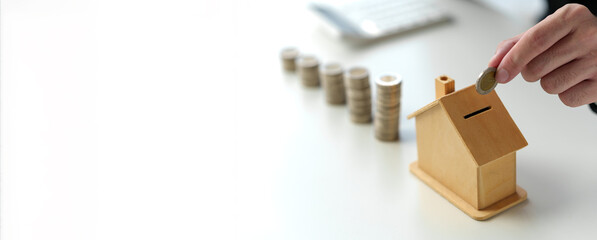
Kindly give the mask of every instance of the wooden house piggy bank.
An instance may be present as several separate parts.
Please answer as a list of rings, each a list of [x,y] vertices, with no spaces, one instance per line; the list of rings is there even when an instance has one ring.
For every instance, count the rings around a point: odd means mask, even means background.
[[[482,95],[476,92],[475,84],[454,93],[454,80],[446,76],[441,76],[436,79],[436,100],[408,116],[408,118],[416,118],[416,129],[418,153],[418,160],[410,165],[410,171],[449,201],[475,220],[485,220],[525,200],[527,195],[525,190],[516,185],[516,151],[527,146],[527,142],[505,108],[495,91]]]

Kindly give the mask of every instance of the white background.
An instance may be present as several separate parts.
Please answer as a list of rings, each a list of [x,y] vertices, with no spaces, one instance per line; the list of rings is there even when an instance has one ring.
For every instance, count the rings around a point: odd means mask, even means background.
[[[433,100],[433,78],[445,73],[457,80],[457,89],[473,84],[478,73],[484,69],[498,42],[532,27],[534,15],[527,12],[538,8],[536,3],[519,4],[513,2],[507,15],[477,3],[465,1],[442,1],[455,17],[454,22],[366,46],[350,46],[327,35],[302,2],[268,1],[1,1],[1,170],[1,239],[277,239],[550,238],[595,236],[597,190],[594,115],[585,107],[570,109],[542,91],[539,85],[526,83],[520,77],[496,89],[530,145],[518,153],[518,184],[528,191],[530,200],[488,221],[475,222],[408,173],[408,164],[416,159],[414,121],[406,121],[405,116]],[[371,125],[355,125],[348,120],[347,108],[325,105],[323,90],[302,88],[296,76],[279,71],[278,50],[287,45],[297,46],[301,51],[316,54],[323,61],[338,61],[346,66],[361,65],[368,67],[374,77],[383,72],[397,72],[405,77],[402,97],[401,142],[383,143],[373,138]]]

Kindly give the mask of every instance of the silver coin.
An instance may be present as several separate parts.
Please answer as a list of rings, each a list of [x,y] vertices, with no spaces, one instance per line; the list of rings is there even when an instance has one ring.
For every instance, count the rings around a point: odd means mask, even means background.
[[[341,65],[339,63],[335,63],[334,62],[326,64],[322,67],[322,71],[321,71],[324,75],[332,77],[340,75],[340,80],[342,80],[343,69]]]
[[[476,83],[476,89],[479,94],[485,95],[489,93],[497,86],[497,82],[495,78],[496,71],[497,69],[493,67],[489,67],[480,74]]]
[[[293,47],[288,47],[283,49],[282,49],[280,53],[281,58],[284,59],[293,60],[293,61],[298,57],[299,53],[297,49]]]
[[[376,84],[377,84],[379,88],[387,88],[390,90],[394,89],[392,88],[397,88],[402,81],[402,76],[397,74],[386,74],[384,75],[383,75],[377,79],[376,80]]]
[[[363,67],[353,67],[348,70],[348,76],[350,79],[361,80],[359,79],[364,79],[369,77],[369,73],[367,69]],[[367,83],[368,81],[367,79]]]
[[[301,68],[318,70],[319,63],[318,59],[314,56],[310,55],[303,55],[297,59],[297,65],[301,67]]]
[[[372,119],[372,117],[370,113],[368,114],[360,115],[350,114],[350,119],[353,121],[351,122],[360,123],[370,123]]]

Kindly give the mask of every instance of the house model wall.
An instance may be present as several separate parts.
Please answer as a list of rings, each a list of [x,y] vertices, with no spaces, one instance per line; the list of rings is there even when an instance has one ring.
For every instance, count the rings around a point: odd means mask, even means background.
[[[526,192],[516,185],[516,151],[526,146],[527,142],[505,108],[495,91],[485,95],[477,94],[474,84],[454,93],[454,80],[446,76],[440,76],[436,81],[436,100],[407,117],[416,119],[416,128],[418,152],[418,161],[411,164],[411,171],[438,192],[470,216],[479,220],[486,219],[526,199]]]

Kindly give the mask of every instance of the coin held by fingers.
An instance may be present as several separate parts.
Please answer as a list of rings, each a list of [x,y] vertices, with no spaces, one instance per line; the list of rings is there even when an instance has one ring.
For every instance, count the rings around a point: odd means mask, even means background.
[[[490,67],[486,69],[480,74],[476,83],[476,89],[479,94],[485,95],[489,93],[497,86],[497,82],[495,78],[496,71],[497,69],[493,67]]]

